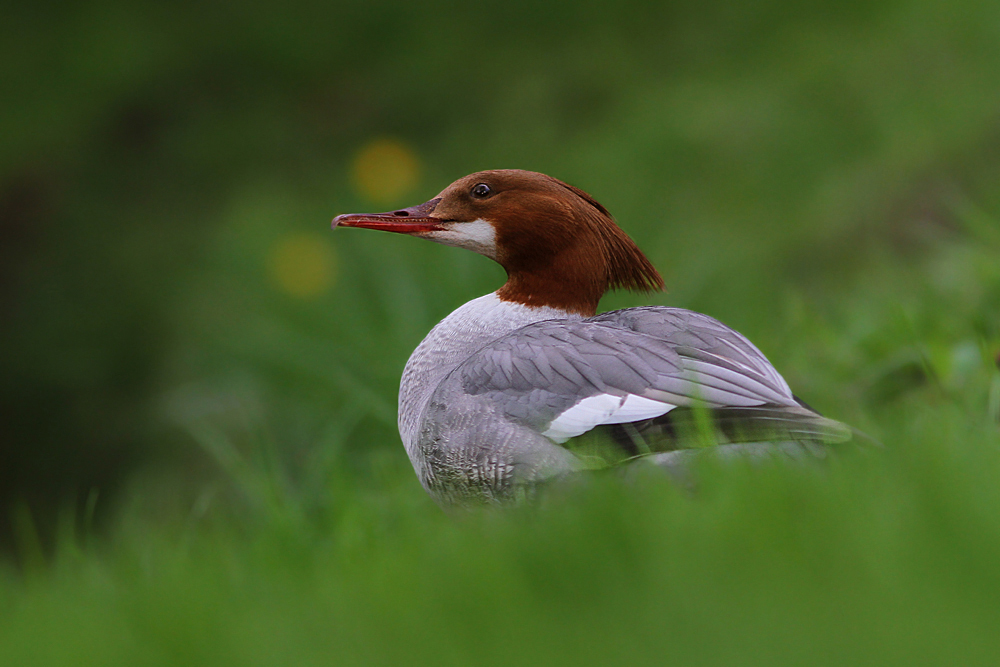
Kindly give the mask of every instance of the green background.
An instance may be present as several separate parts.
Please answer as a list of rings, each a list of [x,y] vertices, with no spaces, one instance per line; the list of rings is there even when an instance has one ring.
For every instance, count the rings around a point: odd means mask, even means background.
[[[995,2],[754,3],[528,2],[501,3],[142,3],[113,1],[5,5],[0,28],[0,562],[0,660],[5,664],[925,664],[995,664],[1000,657],[1000,429],[1000,9]],[[694,494],[654,477],[624,485],[604,479],[528,510],[443,515],[418,486],[395,431],[396,388],[403,362],[430,327],[455,307],[502,284],[503,272],[484,257],[399,236],[328,228],[334,214],[418,204],[469,171],[520,167],[545,172],[585,189],[609,209],[665,276],[667,294],[607,296],[602,309],[658,302],[708,312],[753,339],[808,403],[883,440],[884,451],[843,451],[819,467],[704,465]]]

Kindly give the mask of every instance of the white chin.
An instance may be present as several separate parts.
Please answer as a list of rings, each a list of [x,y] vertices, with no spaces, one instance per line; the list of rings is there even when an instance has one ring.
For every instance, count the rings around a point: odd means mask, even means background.
[[[426,232],[417,235],[423,238],[442,244],[468,249],[495,260],[497,259],[496,246],[496,232],[492,223],[481,219],[469,222],[452,222],[444,224],[445,230]]]

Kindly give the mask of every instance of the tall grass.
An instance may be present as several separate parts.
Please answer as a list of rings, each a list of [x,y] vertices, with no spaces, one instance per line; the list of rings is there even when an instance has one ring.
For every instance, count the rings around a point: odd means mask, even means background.
[[[80,550],[65,543],[46,573],[4,578],[0,639],[7,664],[620,664],[993,664],[1000,653],[997,558],[1000,553],[999,441],[994,425],[949,403],[927,418],[899,421],[883,452],[842,452],[820,467],[703,464],[695,491],[683,490],[654,474],[623,485],[617,478],[595,479],[585,487],[564,489],[535,508],[444,516],[400,470],[387,471],[380,498],[335,483],[335,505],[308,527],[301,523],[300,508],[266,494],[259,500],[270,509],[251,529],[201,525],[180,536],[139,521],[123,525],[112,544]]]
[[[308,462],[277,456],[267,419],[239,407],[241,426],[225,421],[226,411],[186,416],[191,435],[220,465],[223,481],[184,518],[151,522],[156,510],[142,504],[141,486],[110,540],[91,543],[66,532],[52,560],[3,577],[0,640],[6,664],[811,664],[994,664],[1000,655],[1000,576],[996,567],[1000,554],[1000,429],[995,415],[1000,374],[990,358],[995,340],[951,338],[957,325],[944,317],[975,319],[982,302],[963,310],[950,293],[935,295],[933,265],[946,260],[935,254],[903,292],[849,289],[822,317],[800,303],[779,325],[792,330],[791,360],[832,343],[809,362],[819,375],[809,385],[838,387],[839,364],[862,365],[873,359],[858,350],[894,345],[881,337],[909,336],[913,353],[853,381],[861,396],[842,405],[876,431],[885,448],[838,448],[819,465],[703,462],[694,470],[694,487],[681,487],[653,472],[630,479],[597,476],[584,485],[560,487],[534,505],[511,510],[443,513],[423,494],[402,456],[370,457],[363,472],[350,467],[343,443],[364,431],[346,415],[314,445]],[[997,266],[982,255],[993,251],[976,244],[948,248],[950,280],[968,290]],[[839,324],[829,322],[839,310],[853,313]],[[835,404],[836,389],[820,395]]]

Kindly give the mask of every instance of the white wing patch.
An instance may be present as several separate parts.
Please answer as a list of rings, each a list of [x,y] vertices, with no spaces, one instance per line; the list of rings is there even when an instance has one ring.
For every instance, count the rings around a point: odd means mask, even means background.
[[[558,443],[562,443],[571,438],[582,434],[599,425],[624,423],[649,419],[663,415],[677,406],[631,394],[623,396],[601,394],[585,398],[553,419],[548,428],[542,435]]]

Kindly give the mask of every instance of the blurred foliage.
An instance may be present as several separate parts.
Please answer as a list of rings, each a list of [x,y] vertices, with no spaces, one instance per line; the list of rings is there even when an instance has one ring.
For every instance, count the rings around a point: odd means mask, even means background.
[[[83,654],[102,664],[340,662],[392,663],[672,661],[698,664],[995,663],[1000,525],[995,518],[1000,374],[1000,14],[992,2],[795,3],[510,2],[494,6],[384,0],[347,4],[131,3],[108,1],[5,5],[0,28],[0,515],[0,539],[20,564],[1,577],[0,652],[17,664],[78,662]],[[483,257],[402,237],[327,227],[335,213],[420,204],[466,172],[508,166],[544,171],[586,189],[609,208],[665,275],[670,292],[651,301],[707,311],[751,337],[807,402],[886,441],[885,453],[837,461],[825,470],[706,468],[704,491],[690,498],[656,480],[627,489],[601,484],[532,512],[452,518],[440,515],[417,485],[395,431],[395,392],[404,359],[432,325],[460,303],[497,288],[504,273]],[[610,309],[649,301],[616,293],[601,304]]]

